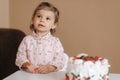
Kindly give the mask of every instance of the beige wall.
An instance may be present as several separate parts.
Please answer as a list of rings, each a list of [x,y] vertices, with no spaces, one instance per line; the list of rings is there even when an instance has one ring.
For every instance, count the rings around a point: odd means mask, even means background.
[[[10,0],[10,27],[20,29],[27,33],[27,34],[30,33],[29,27],[31,16],[33,12],[34,9],[40,1],[48,1],[52,3],[60,9],[61,14],[59,27],[57,29],[57,35],[61,40],[63,44],[65,51],[70,56],[76,55],[76,54],[84,52],[94,56],[97,55],[106,58],[108,58],[111,65],[110,72],[119,73],[120,73],[120,48],[120,4],[120,0]]]
[[[5,28],[9,28],[10,27],[9,20],[9,0],[0,0],[0,28],[4,27]]]

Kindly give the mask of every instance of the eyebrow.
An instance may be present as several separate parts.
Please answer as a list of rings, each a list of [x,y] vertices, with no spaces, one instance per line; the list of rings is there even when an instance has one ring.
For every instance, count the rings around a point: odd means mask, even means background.
[[[36,14],[42,14],[38,12],[37,12]]]

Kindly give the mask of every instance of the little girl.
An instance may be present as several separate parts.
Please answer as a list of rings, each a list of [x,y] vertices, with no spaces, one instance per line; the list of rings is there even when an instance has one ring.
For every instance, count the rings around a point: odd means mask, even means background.
[[[21,69],[25,71],[33,73],[37,73],[46,74],[52,72],[57,71],[63,68],[64,67],[64,63],[66,60],[65,56],[64,55],[64,50],[60,41],[59,38],[56,37],[52,35],[55,31],[55,29],[58,23],[59,19],[59,13],[58,9],[51,4],[47,2],[43,2],[38,5],[38,6],[35,10],[32,17],[32,24],[30,26],[33,32],[32,34],[26,36],[22,41],[18,49],[16,60],[16,65]]]

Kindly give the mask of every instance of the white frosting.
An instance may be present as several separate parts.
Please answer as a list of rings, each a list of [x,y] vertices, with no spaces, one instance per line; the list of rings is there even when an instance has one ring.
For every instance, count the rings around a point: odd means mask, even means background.
[[[83,78],[89,78],[87,77],[91,78],[88,80],[107,80],[104,78],[108,78],[109,69],[110,65],[109,66],[108,61],[109,60],[100,58],[94,62],[89,60],[87,61],[82,60],[84,59],[74,59],[74,57],[71,57],[69,61],[67,71],[67,75],[69,76],[70,80],[72,80],[73,76],[71,73],[75,74],[76,76],[80,75],[81,76],[76,78],[76,80],[78,80],[78,78],[80,78],[80,80],[86,80]],[[86,54],[79,54],[78,57],[80,57],[84,55],[85,56],[89,56]]]

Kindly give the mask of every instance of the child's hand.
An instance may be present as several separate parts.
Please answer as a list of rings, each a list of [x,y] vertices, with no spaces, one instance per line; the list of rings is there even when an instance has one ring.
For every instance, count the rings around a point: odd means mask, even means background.
[[[31,63],[27,62],[23,64],[21,68],[26,71],[31,73],[35,73],[35,68]]]
[[[37,73],[46,74],[52,72],[56,70],[56,67],[52,65],[43,65],[45,66],[41,66],[35,69],[36,74]]]
[[[29,68],[26,69],[27,72],[33,73],[37,73],[35,71],[35,67],[31,65],[27,67]]]

